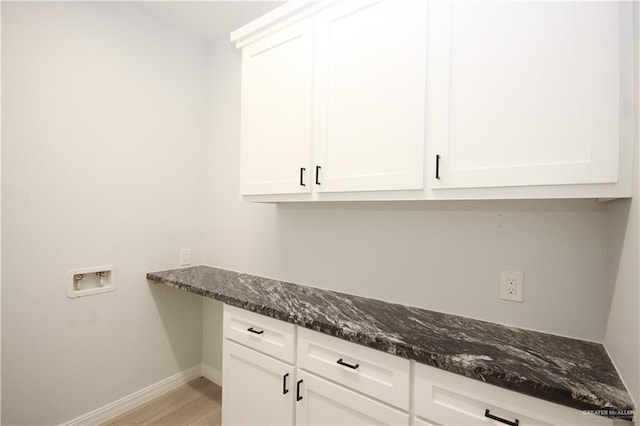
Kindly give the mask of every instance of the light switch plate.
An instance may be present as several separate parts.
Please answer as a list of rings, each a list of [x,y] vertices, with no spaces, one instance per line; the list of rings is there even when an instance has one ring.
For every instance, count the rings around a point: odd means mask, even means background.
[[[190,255],[190,249],[188,248],[184,248],[180,250],[180,265],[183,266],[189,265],[191,264]]]

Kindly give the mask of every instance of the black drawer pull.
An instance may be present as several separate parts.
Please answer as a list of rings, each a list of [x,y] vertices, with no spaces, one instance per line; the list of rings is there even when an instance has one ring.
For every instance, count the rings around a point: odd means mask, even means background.
[[[301,380],[297,381],[296,390],[296,401],[299,401],[303,399],[302,395],[301,397],[300,394],[300,386],[303,382],[302,378]]]
[[[259,330],[261,331],[256,330],[251,327],[246,330],[248,331],[259,335],[264,333],[264,330]]]
[[[322,167],[317,165],[316,167],[316,171],[315,184],[317,185],[321,185],[320,181],[319,180],[319,175],[321,168]]]
[[[436,164],[435,177],[436,179],[440,179],[440,160],[441,156],[440,155],[436,155]]]
[[[283,377],[283,395],[288,393],[289,391],[286,386],[287,380],[288,375],[289,377],[289,373],[285,373]]]
[[[519,420],[515,418],[515,422],[510,421],[491,414],[489,409],[485,409],[485,417],[492,419],[511,426],[518,426],[519,424]]]
[[[339,364],[350,368],[355,370],[356,369],[359,367],[359,364],[354,364],[356,365],[349,364],[343,361],[343,359],[342,358],[337,361],[338,365]]]
[[[307,170],[304,168],[300,168],[300,186],[306,186],[306,184],[304,182],[304,172]]]

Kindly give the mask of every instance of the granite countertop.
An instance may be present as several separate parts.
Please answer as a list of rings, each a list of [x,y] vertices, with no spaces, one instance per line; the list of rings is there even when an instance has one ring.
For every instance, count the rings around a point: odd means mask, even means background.
[[[284,282],[206,266],[197,266],[147,274],[147,279],[215,299],[228,304],[377,349],[435,367],[518,392],[581,410],[599,410],[598,414],[633,420],[633,403],[605,350],[601,344],[528,330],[356,296]]]

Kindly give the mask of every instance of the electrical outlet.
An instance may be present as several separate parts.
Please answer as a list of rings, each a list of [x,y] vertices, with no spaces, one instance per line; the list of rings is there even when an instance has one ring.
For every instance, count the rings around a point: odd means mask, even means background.
[[[191,262],[190,257],[190,249],[188,248],[184,248],[180,250],[180,265],[183,266],[190,265]]]
[[[523,301],[523,272],[505,271],[501,272],[500,289],[500,298],[506,300],[519,302]]]

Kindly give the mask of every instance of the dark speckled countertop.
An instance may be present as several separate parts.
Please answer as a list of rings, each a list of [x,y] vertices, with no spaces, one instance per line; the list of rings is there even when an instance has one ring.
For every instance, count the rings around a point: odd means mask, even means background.
[[[601,410],[600,414],[632,420],[633,403],[605,350],[601,344],[528,330],[330,291],[250,275],[206,266],[191,267],[147,274],[147,280],[172,286],[261,314],[377,349],[435,367],[528,395],[582,410]]]

